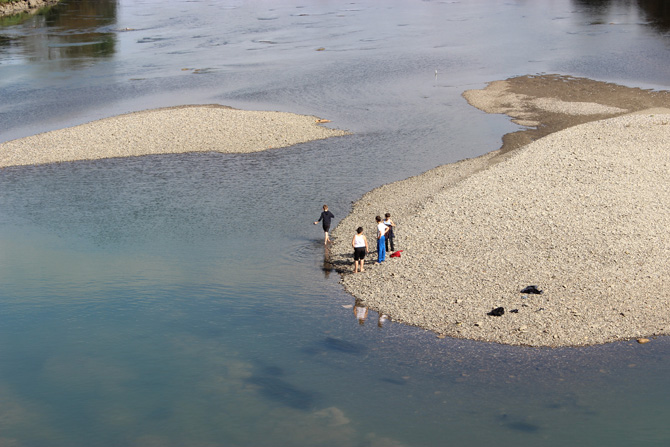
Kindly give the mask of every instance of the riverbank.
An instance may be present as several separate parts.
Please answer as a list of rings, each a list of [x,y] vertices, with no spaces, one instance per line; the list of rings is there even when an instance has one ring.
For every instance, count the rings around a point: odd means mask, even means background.
[[[491,83],[486,89],[467,92],[463,96],[473,105],[489,113],[506,113],[526,128],[505,137],[502,149],[478,158],[436,168],[421,175],[373,190],[354,204],[352,212],[334,229],[330,260],[341,271],[344,288],[370,308],[386,314],[394,320],[428,329],[444,336],[529,346],[580,346],[670,333],[669,294],[670,279],[665,268],[670,251],[667,229],[670,224],[670,168],[670,107],[668,92],[654,92],[563,76],[529,76]],[[374,246],[374,216],[389,211],[397,225],[397,248],[403,250],[400,258],[390,258],[376,266],[374,247],[363,274],[351,274],[351,239],[355,228],[362,225]],[[543,294],[521,293],[525,286],[536,285]],[[505,309],[501,316],[488,315],[495,308]]]
[[[13,15],[23,13],[36,13],[42,8],[57,4],[61,0],[19,0],[17,1],[12,1],[5,3],[0,3],[0,17]]]
[[[0,144],[0,167],[41,164],[96,159],[174,153],[201,152],[246,153],[290,146],[310,141],[349,134],[348,132],[325,127],[320,124],[327,121],[316,117],[280,112],[239,110],[217,105],[202,106],[185,106],[150,110],[126,114],[96,121],[69,128],[44,133]]]

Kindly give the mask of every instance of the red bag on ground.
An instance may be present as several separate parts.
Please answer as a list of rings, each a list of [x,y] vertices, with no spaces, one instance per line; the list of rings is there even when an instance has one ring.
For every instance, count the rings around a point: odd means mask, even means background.
[[[401,257],[400,253],[404,250],[399,250],[397,251],[396,251],[391,254],[390,253],[390,257],[399,257],[397,258]]]

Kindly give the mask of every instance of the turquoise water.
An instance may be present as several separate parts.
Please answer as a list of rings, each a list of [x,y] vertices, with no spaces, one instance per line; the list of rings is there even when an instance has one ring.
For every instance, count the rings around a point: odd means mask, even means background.
[[[460,98],[461,91],[518,74],[554,72],[667,90],[668,48],[666,18],[653,15],[653,2],[390,2],[335,3],[98,1],[65,2],[56,10],[0,29],[0,141],[129,111],[188,103],[219,103],[249,109],[282,110],[321,116],[355,134],[254,155],[187,154],[0,169],[0,446],[428,446],[443,445],[556,446],[664,446],[668,444],[670,345],[664,336],[644,345],[628,342],[578,349],[527,349],[441,338],[419,329],[391,323],[379,325],[374,311],[361,326],[353,314],[354,299],[343,291],[323,252],[321,228],[311,225],[326,202],[339,220],[365,191],[439,165],[497,149],[503,134],[517,128],[504,117],[477,112]]]

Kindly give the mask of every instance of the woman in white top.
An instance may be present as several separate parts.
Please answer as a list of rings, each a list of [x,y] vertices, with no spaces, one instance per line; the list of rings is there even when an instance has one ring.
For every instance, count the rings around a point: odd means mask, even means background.
[[[366,254],[369,250],[367,239],[362,233],[364,228],[358,226],[357,231],[352,240],[352,246],[354,249],[354,273],[357,273],[360,269],[360,272],[364,272],[364,259]]]

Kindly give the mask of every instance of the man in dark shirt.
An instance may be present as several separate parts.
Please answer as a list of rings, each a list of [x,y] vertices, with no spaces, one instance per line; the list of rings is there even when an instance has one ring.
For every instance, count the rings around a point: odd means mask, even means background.
[[[324,245],[331,241],[328,233],[330,228],[331,220],[334,216],[328,209],[328,205],[323,205],[323,210],[318,220],[314,222],[315,226],[319,221],[322,221],[323,229],[325,234],[324,239]]]

